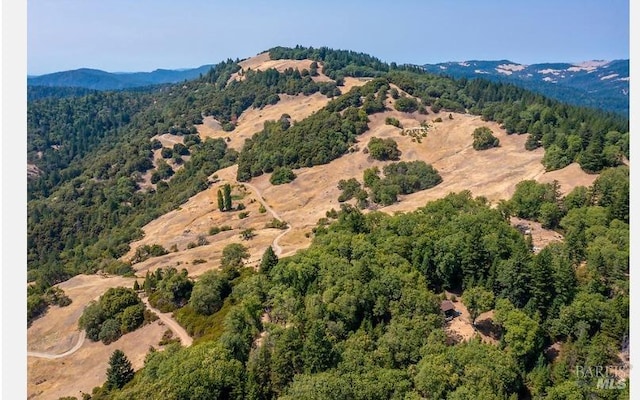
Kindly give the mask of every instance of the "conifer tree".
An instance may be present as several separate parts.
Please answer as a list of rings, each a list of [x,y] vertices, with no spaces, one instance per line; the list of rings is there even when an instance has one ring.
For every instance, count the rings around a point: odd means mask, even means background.
[[[231,184],[225,184],[223,189],[224,191],[224,210],[227,211],[231,210],[232,208],[231,188]]]
[[[260,268],[260,272],[264,274],[268,274],[272,267],[274,267],[278,262],[278,258],[270,245],[264,253],[261,260]]]
[[[131,363],[122,350],[116,349],[112,354],[109,361],[109,367],[107,371],[107,375],[106,388],[110,390],[122,388],[127,383],[133,379],[134,373]]]
[[[218,207],[220,211],[225,211],[224,200],[223,195],[221,190],[219,189],[217,193],[217,197]]]

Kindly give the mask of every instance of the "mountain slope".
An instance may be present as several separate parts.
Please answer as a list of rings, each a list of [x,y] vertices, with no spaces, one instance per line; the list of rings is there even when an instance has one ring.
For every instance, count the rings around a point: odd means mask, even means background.
[[[507,60],[487,61],[472,60],[461,62],[450,62],[424,65],[425,70],[429,72],[448,75],[457,78],[475,78],[479,77],[495,81],[512,83],[547,96],[570,104],[612,111],[624,115],[628,115],[629,109],[629,60],[597,61],[587,61],[579,64],[561,63],[543,63],[527,65],[519,64]]]
[[[74,70],[58,72],[39,76],[28,76],[27,85],[32,86],[73,87],[79,87],[100,90],[108,90],[132,88],[157,84],[176,83],[181,81],[194,79],[207,73],[214,65],[204,65],[197,68],[181,70],[176,70],[158,69],[151,72],[117,73],[106,72],[101,70],[84,68]]]

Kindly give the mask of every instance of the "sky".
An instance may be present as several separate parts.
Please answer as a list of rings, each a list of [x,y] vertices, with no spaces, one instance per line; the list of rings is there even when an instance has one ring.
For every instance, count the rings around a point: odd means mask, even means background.
[[[388,62],[421,64],[478,59],[487,60],[507,59],[522,64],[545,62],[578,62],[588,60],[629,58],[629,0],[546,0],[526,1],[492,0],[402,0],[390,1],[362,0],[348,1],[327,0],[308,2],[288,0],[254,1],[174,0],[27,0],[27,73],[36,75],[84,67],[116,72],[150,71],[159,68],[177,69],[216,63],[225,59],[247,58],[275,46],[325,46],[368,53]]]

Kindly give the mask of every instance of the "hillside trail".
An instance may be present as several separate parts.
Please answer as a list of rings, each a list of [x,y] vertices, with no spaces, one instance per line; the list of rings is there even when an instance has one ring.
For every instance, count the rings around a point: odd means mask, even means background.
[[[258,188],[251,184],[246,182],[242,184],[252,189],[255,193],[258,199],[258,200],[273,217],[279,220],[282,220],[277,212],[267,204]],[[282,253],[282,248],[279,244],[279,240],[291,231],[292,227],[289,223],[288,228],[273,239],[272,245],[274,252],[276,256],[280,257]]]
[[[151,306],[149,302],[147,297],[141,297],[142,300],[148,309],[149,309],[158,315],[159,319],[175,333],[180,339],[183,346],[188,347],[192,345],[193,339],[187,332],[178,322],[174,320],[170,313],[163,313],[159,310]]]
[[[77,343],[70,349],[63,353],[57,354],[46,353],[40,352],[34,352],[28,351],[26,356],[31,357],[42,358],[51,360],[65,357],[70,355],[74,353],[81,348],[84,343],[86,336],[85,330],[81,330],[78,339]]]

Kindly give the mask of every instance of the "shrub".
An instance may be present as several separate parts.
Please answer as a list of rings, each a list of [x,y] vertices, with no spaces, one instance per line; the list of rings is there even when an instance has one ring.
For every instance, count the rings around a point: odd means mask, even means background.
[[[383,139],[372,137],[369,142],[367,147],[372,158],[382,161],[389,160],[399,160],[401,153],[397,146],[397,143],[392,139]]]
[[[284,229],[289,228],[287,223],[276,218],[274,218],[264,226],[267,228]]]
[[[244,212],[240,212],[238,216],[240,218],[238,219],[243,219],[247,217],[248,217],[249,213],[250,212],[242,211]]]
[[[396,110],[409,113],[416,111],[418,108],[418,103],[415,98],[407,97],[401,97],[396,100],[394,105]]]
[[[479,127],[474,130],[473,135],[473,148],[476,150],[483,150],[499,146],[499,140],[493,135],[491,130],[487,127]]]
[[[276,185],[288,183],[293,181],[296,177],[295,173],[288,167],[276,167],[273,172],[270,178],[270,184]]]
[[[391,125],[400,128],[402,128],[402,126],[400,122],[397,118],[391,117],[387,117],[385,120],[385,124],[387,125]]]
[[[170,158],[173,156],[173,152],[172,149],[165,147],[163,147],[161,151],[161,156],[166,159]]]

